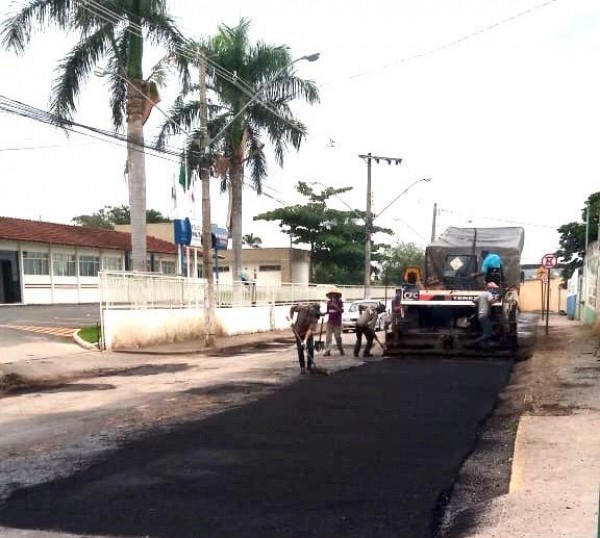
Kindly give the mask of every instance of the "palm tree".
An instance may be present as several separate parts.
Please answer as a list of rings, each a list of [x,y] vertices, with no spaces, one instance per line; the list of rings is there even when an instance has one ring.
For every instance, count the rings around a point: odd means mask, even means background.
[[[258,194],[262,194],[262,181],[267,175],[267,169],[263,138],[267,137],[274,149],[276,160],[282,167],[285,153],[290,143],[298,150],[306,133],[306,127],[294,117],[289,107],[290,101],[299,98],[311,104],[318,102],[318,92],[315,83],[296,77],[289,47],[269,45],[261,42],[251,44],[248,36],[250,21],[243,18],[236,27],[220,26],[217,35],[204,44],[209,60],[209,70],[210,88],[218,101],[213,106],[209,131],[212,143],[209,149],[213,159],[213,172],[222,179],[221,190],[229,189],[230,199],[230,221],[228,225],[233,251],[232,276],[234,280],[239,278],[241,267],[242,233],[242,193],[245,166],[249,169],[252,183]],[[198,105],[184,100],[188,96],[184,91],[172,111],[172,121],[183,126],[193,125],[193,119]],[[169,125],[165,124],[158,141],[166,134],[174,132]]]
[[[110,103],[114,128],[121,129],[126,123],[127,143],[127,166],[132,232],[132,265],[134,270],[146,271],[146,183],[143,126],[151,110],[149,103],[157,97],[156,84],[151,77],[165,73],[161,64],[145,79],[143,72],[144,47],[147,40],[167,48],[169,61],[175,63],[183,80],[187,83],[187,62],[181,47],[185,45],[184,39],[167,12],[167,0],[89,0],[82,2],[71,0],[29,0],[21,9],[7,18],[0,26],[0,37],[4,48],[13,50],[18,54],[24,53],[33,31],[53,25],[66,32],[78,31],[80,40],[58,64],[56,77],[51,88],[50,111],[56,115],[58,124],[73,119],[81,87],[95,67],[106,60],[111,94]]]
[[[250,234],[243,235],[242,239],[244,244],[254,249],[261,248],[262,243],[262,239],[261,238],[250,233]]]

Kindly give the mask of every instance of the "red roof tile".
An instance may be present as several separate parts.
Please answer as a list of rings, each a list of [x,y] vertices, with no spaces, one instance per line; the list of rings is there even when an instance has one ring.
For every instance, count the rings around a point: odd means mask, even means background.
[[[0,239],[50,244],[121,250],[122,251],[131,250],[131,238],[129,233],[61,224],[4,217],[0,217]],[[175,245],[148,235],[147,240],[147,250],[154,253],[171,254],[176,254],[177,250]]]

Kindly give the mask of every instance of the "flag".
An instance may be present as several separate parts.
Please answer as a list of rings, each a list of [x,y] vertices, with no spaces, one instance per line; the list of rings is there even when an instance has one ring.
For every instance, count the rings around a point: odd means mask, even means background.
[[[187,166],[186,159],[185,155],[184,155],[181,160],[179,175],[179,182],[185,192],[187,190],[189,186],[188,181]]]

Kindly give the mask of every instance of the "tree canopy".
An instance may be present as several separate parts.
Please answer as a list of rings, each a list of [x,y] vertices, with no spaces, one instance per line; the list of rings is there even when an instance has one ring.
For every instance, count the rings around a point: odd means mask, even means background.
[[[327,201],[331,197],[352,190],[352,187],[337,189],[329,187],[317,193],[306,182],[299,182],[295,189],[309,200],[306,204],[283,207],[254,216],[254,220],[279,221],[279,225],[283,232],[289,235],[293,244],[306,244],[310,246],[311,258],[311,282],[333,282],[341,284],[360,284],[364,278],[365,242],[365,212],[360,210],[342,211],[330,208]],[[391,230],[374,226],[373,233],[383,233],[392,234]],[[373,261],[381,261],[381,256],[374,254]],[[381,245],[375,245],[374,252],[381,250]]]
[[[131,215],[129,207],[123,205],[118,207],[105,206],[97,211],[90,215],[80,215],[73,218],[72,222],[78,225],[85,227],[108,229],[114,229],[115,225],[127,224],[131,224]],[[161,212],[153,209],[146,209],[146,219],[148,223],[155,223],[170,222],[170,219],[162,215]]]
[[[557,230],[560,235],[559,243],[560,247],[556,253],[560,260],[566,264],[562,272],[563,280],[568,280],[576,269],[582,266],[586,247],[586,227],[589,242],[596,241],[598,237],[600,202],[600,191],[589,195],[584,206],[581,211],[582,218],[582,222],[571,222],[560,226]],[[589,208],[589,223],[586,225],[588,208]]]
[[[423,275],[425,268],[425,252],[415,244],[411,242],[405,242],[399,241],[394,245],[388,246],[383,250],[382,255],[383,260],[381,275],[381,281],[392,286],[399,284],[403,281],[403,277],[405,269],[411,266],[420,268]]]

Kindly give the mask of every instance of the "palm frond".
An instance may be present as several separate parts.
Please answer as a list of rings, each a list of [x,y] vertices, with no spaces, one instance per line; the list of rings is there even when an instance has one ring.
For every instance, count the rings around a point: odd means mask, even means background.
[[[41,28],[53,24],[62,29],[69,29],[74,8],[78,3],[74,0],[30,0],[24,4],[22,9],[9,17],[0,24],[1,46],[7,50],[11,49],[18,54],[23,53],[32,36],[34,29]]]
[[[90,72],[104,55],[109,44],[109,38],[112,32],[112,25],[107,24],[95,33],[80,41],[57,66],[56,70],[58,74],[52,85],[51,93],[50,110],[59,117],[71,120],[76,107],[76,100],[80,92],[82,82],[88,77]]]
[[[170,62],[175,65],[184,88],[185,89],[191,82],[189,69],[190,61],[188,57],[191,52],[189,49],[189,44],[177,27],[173,19],[167,15],[162,11],[156,11],[147,14],[144,18],[144,22],[148,33],[148,38],[152,44],[166,46],[169,52],[168,57]]]
[[[264,149],[264,144],[261,139],[258,131],[254,131],[249,126],[247,130],[248,144],[246,161],[250,169],[250,176],[254,187],[258,194],[262,194],[262,182],[265,177],[267,177],[267,161]]]
[[[161,124],[155,143],[158,147],[163,148],[166,144],[167,139],[171,136],[180,134],[184,131],[189,131],[193,126],[197,125],[200,112],[199,102],[195,100],[189,101],[185,101],[182,96],[178,96],[173,105],[167,113],[168,118]]]

